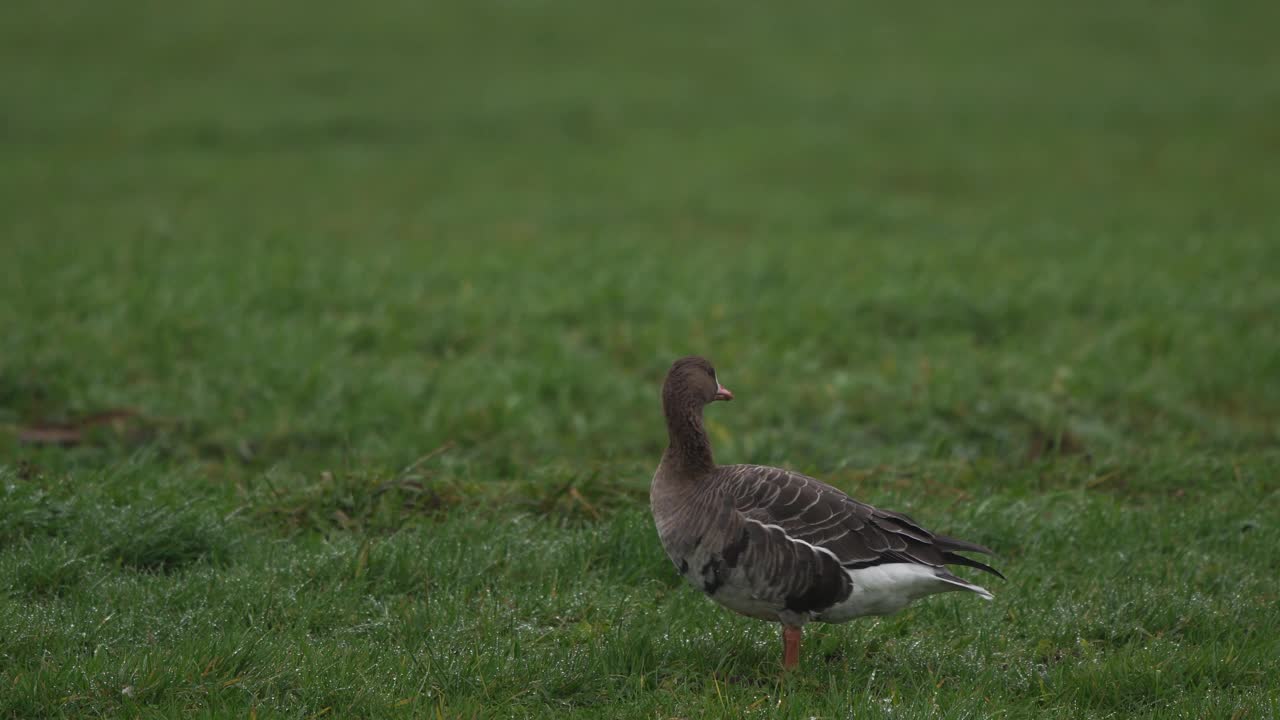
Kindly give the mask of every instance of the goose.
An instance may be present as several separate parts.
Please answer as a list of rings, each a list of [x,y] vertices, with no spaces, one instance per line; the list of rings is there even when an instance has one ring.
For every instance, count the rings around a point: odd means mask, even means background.
[[[988,547],[929,531],[906,515],[872,507],[819,480],[785,469],[755,465],[716,465],[703,421],[703,408],[713,402],[733,400],[734,395],[719,383],[714,367],[706,358],[691,356],[674,361],[665,378],[661,395],[669,442],[651,483],[650,504],[661,545],[681,576],[720,605],[745,616],[782,623],[783,669],[798,668],[803,625],[811,621],[842,623],[858,617],[893,614],[922,597],[949,591],[967,591],[991,601],[990,591],[948,572],[947,564],[972,567],[1004,578],[998,570],[957,552],[993,553]]]

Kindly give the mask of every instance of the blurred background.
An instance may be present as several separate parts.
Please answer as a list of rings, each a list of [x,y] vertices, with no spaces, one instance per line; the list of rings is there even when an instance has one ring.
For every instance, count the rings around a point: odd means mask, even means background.
[[[1275,626],[1280,455],[1280,4],[1256,1],[912,2],[323,2],[6,0],[0,27],[0,717],[576,717],[1272,717],[1280,714]],[[718,461],[785,465],[1000,552],[994,604],[938,599],[895,617],[806,630],[806,672],[779,678],[776,628],[724,613],[679,579],[654,538],[647,486],[666,442],[658,388],[672,359],[705,354],[737,398],[706,415]]]
[[[9,4],[0,36],[3,267],[0,414],[16,428],[123,408],[154,418],[145,437],[177,462],[207,462],[234,475],[277,463],[314,471],[340,462],[398,467],[446,443],[461,472],[505,478],[556,463],[597,463],[643,483],[664,442],[655,393],[667,363],[686,352],[709,355],[742,401],[716,419],[722,456],[830,468],[906,459],[1021,455],[1055,437],[1099,453],[1173,442],[1222,448],[1274,443],[1280,409],[1278,198],[1280,194],[1280,62],[1271,3],[978,3],[647,3],[638,8],[585,2],[376,3],[357,10],[343,3],[16,3]]]

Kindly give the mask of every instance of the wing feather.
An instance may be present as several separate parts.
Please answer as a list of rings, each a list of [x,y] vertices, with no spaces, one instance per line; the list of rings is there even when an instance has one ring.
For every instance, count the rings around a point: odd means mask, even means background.
[[[940,568],[948,564],[970,566],[1003,577],[999,572],[985,564],[957,554],[953,551],[991,553],[986,547],[947,536],[933,534],[904,514],[878,509],[853,499],[836,488],[804,475],[779,468],[750,465],[734,465],[720,467],[711,481],[721,483],[737,511],[746,519],[767,527],[776,527],[781,537],[819,550],[832,556],[844,567],[867,567],[883,563],[908,562]]]

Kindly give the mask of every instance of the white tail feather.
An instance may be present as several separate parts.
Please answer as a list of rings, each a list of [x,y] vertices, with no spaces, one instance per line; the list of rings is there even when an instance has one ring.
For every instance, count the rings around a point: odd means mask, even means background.
[[[949,573],[943,572],[944,574],[940,573],[935,576],[940,580],[959,588],[973,592],[985,600],[992,601],[994,596],[986,589],[982,587],[968,582]]]

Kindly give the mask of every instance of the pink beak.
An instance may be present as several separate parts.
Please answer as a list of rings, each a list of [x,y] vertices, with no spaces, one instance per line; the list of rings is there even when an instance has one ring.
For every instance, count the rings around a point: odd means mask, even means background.
[[[734,396],[733,396],[732,392],[717,383],[717,390],[714,399],[718,401],[720,400],[727,401],[732,400]]]

